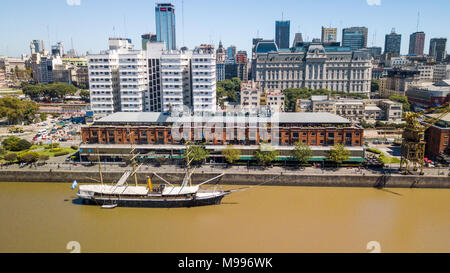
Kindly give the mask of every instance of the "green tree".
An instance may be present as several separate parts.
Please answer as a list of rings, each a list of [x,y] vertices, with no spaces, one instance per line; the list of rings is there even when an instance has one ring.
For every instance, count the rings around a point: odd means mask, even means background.
[[[377,92],[379,89],[379,85],[380,81],[377,79],[372,79],[371,82],[371,92]]]
[[[389,96],[389,100],[397,102],[402,103],[403,107],[403,111],[405,112],[409,112],[410,110],[410,104],[406,96],[398,95],[392,94],[394,95]]]
[[[50,156],[49,158],[49,155],[46,155],[42,154],[44,155],[39,155],[39,156],[38,160],[44,163],[48,160],[49,160]]]
[[[265,167],[269,165],[274,161],[277,159],[278,153],[272,146],[265,144],[261,144],[263,145],[260,145],[259,149],[255,151],[253,155],[260,165],[264,166]]]
[[[40,113],[40,120],[42,121],[46,121],[48,116],[46,113]]]
[[[80,93],[79,94],[82,99],[86,101],[88,101],[90,98],[90,94],[89,90],[80,90]]]
[[[328,159],[331,161],[335,162],[338,164],[336,165],[342,164],[342,162],[349,159],[350,155],[350,151],[345,148],[344,145],[340,144],[337,144],[330,150]]]
[[[24,121],[30,123],[34,122],[36,113],[39,109],[39,105],[33,101],[29,101],[25,100],[23,101],[19,99],[14,97],[7,96],[0,99],[0,118],[7,118],[9,124],[16,124]]]
[[[11,163],[17,160],[17,154],[15,153],[9,153],[4,156],[4,160],[5,160]]]
[[[18,156],[18,160],[21,162],[27,163],[31,163],[36,162],[39,158],[39,153],[35,152],[28,152]]]
[[[189,146],[188,148],[183,155],[183,157],[186,161],[187,162],[191,162],[200,163],[205,160],[209,156],[209,152],[204,148],[200,146]]]
[[[43,85],[41,84],[35,85],[27,84],[25,83],[22,87],[22,92],[29,97],[34,100],[38,99],[44,96]]]
[[[235,148],[231,145],[229,145],[224,149],[222,150],[222,154],[225,158],[227,162],[231,164],[237,160],[239,160],[241,154],[241,150]]]
[[[11,136],[3,140],[2,144],[4,148],[5,149],[11,151],[22,151],[30,148],[32,145],[30,142],[24,139],[20,139],[20,138],[13,136]]]
[[[301,143],[299,143],[297,142],[293,151],[292,152],[293,156],[300,164],[304,164],[308,162],[308,159],[312,157],[313,154],[312,151],[308,145]]]

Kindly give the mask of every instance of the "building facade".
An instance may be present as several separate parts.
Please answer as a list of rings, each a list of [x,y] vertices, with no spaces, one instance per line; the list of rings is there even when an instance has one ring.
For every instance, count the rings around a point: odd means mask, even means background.
[[[147,74],[148,84],[148,91],[144,96],[145,105],[144,106],[144,110],[147,112],[158,112],[162,111],[161,76],[161,67],[160,65],[162,53],[165,50],[166,46],[164,42],[154,42],[148,41],[146,47],[146,56],[148,72]]]
[[[401,45],[401,34],[396,34],[394,28],[391,33],[386,35],[385,38],[385,49],[384,53],[387,54],[395,54],[398,56],[400,55]]]
[[[216,58],[213,45],[212,47],[204,47],[200,46],[193,51],[192,60],[192,102],[193,100],[192,108],[193,112],[216,112]]]
[[[359,122],[364,121],[371,122],[380,120],[391,122],[399,122],[402,118],[402,104],[388,100],[369,100],[347,99],[331,99],[327,96],[312,96],[310,100],[302,99],[298,99],[296,103],[296,112],[325,112],[335,114],[345,118],[353,122]]]
[[[447,56],[446,49],[447,38],[434,38],[430,40],[430,42],[429,55],[434,57],[437,63],[445,60]]]
[[[221,81],[225,80],[225,69],[226,53],[225,49],[223,46],[222,42],[220,40],[218,48],[216,52],[216,81]]]
[[[157,3],[155,9],[155,18],[157,41],[166,43],[166,50],[176,50],[176,42],[175,19],[175,8],[173,4],[167,3]]]
[[[157,36],[156,34],[148,33],[146,34],[141,35],[142,43],[142,50],[147,50],[147,43],[149,42],[154,43],[158,41]]]
[[[366,48],[367,46],[367,41],[368,29],[365,27],[353,27],[349,28],[344,28],[342,34],[342,46],[344,47],[348,47],[352,50],[358,50],[362,48]]]
[[[269,49],[266,54],[262,49],[257,55],[256,64],[256,80],[262,88],[281,90],[288,88],[298,88],[305,87],[313,89],[318,89],[323,88],[335,91],[342,91],[350,93],[369,93],[371,80],[372,68],[370,55],[366,52],[359,51],[353,52],[348,48],[340,47],[325,47],[320,44],[312,44],[304,47],[298,48],[294,51],[288,52],[276,52]]]
[[[236,55],[237,75],[238,78],[242,81],[248,81],[248,63],[247,52],[245,51],[238,51]]]
[[[269,89],[264,92],[265,94],[266,106],[269,107],[272,112],[283,112],[285,108],[285,97],[283,93],[277,90],[271,90]]]
[[[425,151],[425,155],[430,158],[434,160],[439,156],[449,158],[450,152],[450,114],[443,117],[435,124],[428,129],[425,133],[426,146]],[[428,116],[433,117],[433,114]]]
[[[276,21],[275,24],[275,41],[279,49],[287,49],[289,48],[290,40],[290,21],[288,20],[286,21]]]
[[[328,28],[322,27],[321,40],[322,44],[323,43],[337,42],[337,28]]]
[[[0,87],[5,87],[7,85],[6,82],[6,75],[5,70],[0,68]]]
[[[406,93],[409,102],[416,111],[422,111],[431,107],[436,107],[445,103],[450,102],[450,80],[446,80],[436,83],[429,82],[419,83],[410,86]]]
[[[411,55],[422,56],[424,52],[425,37],[425,33],[423,32],[415,32],[410,35],[409,50],[409,55]]]
[[[182,111],[185,105],[190,109],[192,106],[192,100],[191,91],[192,89],[190,64],[192,56],[192,51],[170,50],[172,51],[163,51],[161,58],[162,101],[162,112],[173,111]]]
[[[38,53],[43,53],[45,49],[44,46],[44,41],[42,40],[32,40],[30,43],[30,50],[31,54]]]
[[[253,81],[250,81],[246,82],[242,82],[241,84],[240,99],[240,104],[241,108],[246,110],[247,111],[255,111],[260,108],[261,91],[258,85],[258,84]]]
[[[122,161],[124,154],[128,154],[132,144],[139,154],[148,158],[157,155],[182,158],[180,151],[185,148],[185,142],[193,138],[195,142],[201,142],[206,149],[210,151],[211,159],[216,157],[223,158],[220,151],[228,145],[235,145],[234,147],[242,151],[242,156],[246,156],[251,160],[252,155],[263,141],[276,145],[281,157],[291,156],[296,143],[303,143],[310,146],[315,156],[319,156],[319,161],[323,161],[333,145],[340,143],[346,146],[351,152],[351,157],[363,158],[363,129],[344,118],[328,113],[278,113],[276,117],[266,117],[246,116],[242,114],[226,115],[222,112],[215,113],[207,119],[193,116],[172,116],[165,113],[117,113],[96,121],[91,125],[82,127],[82,143],[79,148],[83,160],[87,160],[90,155],[97,155],[97,151],[102,160]],[[271,122],[275,118],[275,123]]]

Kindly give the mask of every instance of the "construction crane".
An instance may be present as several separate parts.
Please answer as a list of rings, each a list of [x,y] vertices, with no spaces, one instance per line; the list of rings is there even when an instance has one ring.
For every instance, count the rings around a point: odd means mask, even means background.
[[[401,151],[400,171],[404,170],[405,174],[411,173],[410,172],[411,167],[414,171],[420,170],[420,175],[423,175],[424,160],[426,143],[425,138],[425,132],[446,115],[450,112],[450,102],[434,108],[432,108],[422,112],[409,112],[405,113],[406,126],[403,132]],[[431,116],[427,116],[427,114],[438,111],[439,112]]]

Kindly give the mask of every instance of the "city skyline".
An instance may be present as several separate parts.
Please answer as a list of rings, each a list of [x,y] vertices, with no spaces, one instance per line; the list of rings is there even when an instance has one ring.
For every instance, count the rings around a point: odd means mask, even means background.
[[[397,33],[402,34],[401,54],[407,54],[409,49],[409,35],[417,31],[417,12],[420,11],[420,22],[418,30],[426,32],[425,53],[428,53],[430,38],[450,37],[450,30],[444,26],[450,25],[450,19],[445,16],[445,6],[450,6],[447,1],[440,0],[429,3],[425,6],[419,1],[388,1],[348,0],[340,1],[338,6],[334,1],[325,0],[319,3],[284,1],[282,6],[268,1],[258,1],[255,7],[255,1],[238,2],[230,0],[225,6],[213,1],[197,0],[164,1],[174,4],[178,20],[176,21],[178,48],[184,45],[191,49],[201,44],[212,43],[217,46],[221,39],[225,47],[233,44],[239,49],[251,52],[252,38],[260,37],[267,39],[275,39],[275,21],[283,19],[291,22],[290,46],[296,33],[301,32],[304,40],[310,41],[321,36],[321,26],[338,28],[338,42],[342,41],[342,29],[355,26],[364,26],[368,28],[368,46],[381,46],[384,50],[384,38],[394,27]],[[27,0],[23,0],[30,8],[24,9],[20,3],[7,3],[3,4],[7,13],[0,20],[2,26],[7,26],[16,20],[17,14],[22,14],[20,22],[0,30],[0,55],[17,56],[30,53],[29,45],[31,40],[43,40],[47,51],[59,41],[63,41],[66,51],[72,48],[72,40],[75,49],[80,53],[97,53],[106,47],[106,42],[109,37],[122,37],[131,38],[136,47],[140,48],[142,33],[156,33],[154,8],[157,1],[134,0],[124,7],[123,3],[113,3],[102,0],[94,1],[82,1],[66,0],[52,1],[52,11],[45,9],[47,0],[37,3]],[[313,12],[300,12],[313,9],[321,10],[320,14]],[[106,2],[108,9],[107,13],[98,12],[104,10]],[[234,3],[239,5],[240,9],[235,9]],[[391,18],[382,21],[378,18]],[[324,10],[326,6],[334,8]],[[41,16],[47,12],[49,16]]]

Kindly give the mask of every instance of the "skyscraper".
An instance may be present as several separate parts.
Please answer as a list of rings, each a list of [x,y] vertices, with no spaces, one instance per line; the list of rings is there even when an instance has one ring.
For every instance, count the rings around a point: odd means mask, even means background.
[[[279,49],[287,49],[289,48],[290,34],[290,21],[288,20],[286,21],[276,21],[275,37],[275,41]]]
[[[429,55],[434,57],[437,62],[443,61],[446,57],[446,45],[447,39],[445,38],[434,38],[430,40],[430,44]]]
[[[366,48],[367,46],[367,41],[368,29],[365,27],[352,27],[350,28],[345,28],[343,29],[342,40],[342,46],[344,47],[348,47],[352,50],[358,50],[362,48]]]
[[[322,27],[322,29],[321,42],[324,43],[337,42],[337,28],[328,28]]]
[[[416,32],[410,35],[409,52],[408,54],[411,55],[415,55],[419,56],[423,55],[424,49],[425,37],[425,33],[423,32]]]
[[[176,44],[175,21],[175,12],[174,5],[170,3],[157,3],[155,9],[156,33],[158,42],[162,42],[162,41],[166,42],[166,50],[176,50]]]
[[[395,33],[395,29],[392,29],[391,33],[386,35],[385,38],[385,53],[388,54],[395,54],[400,55],[401,43],[401,34],[397,34]]]

